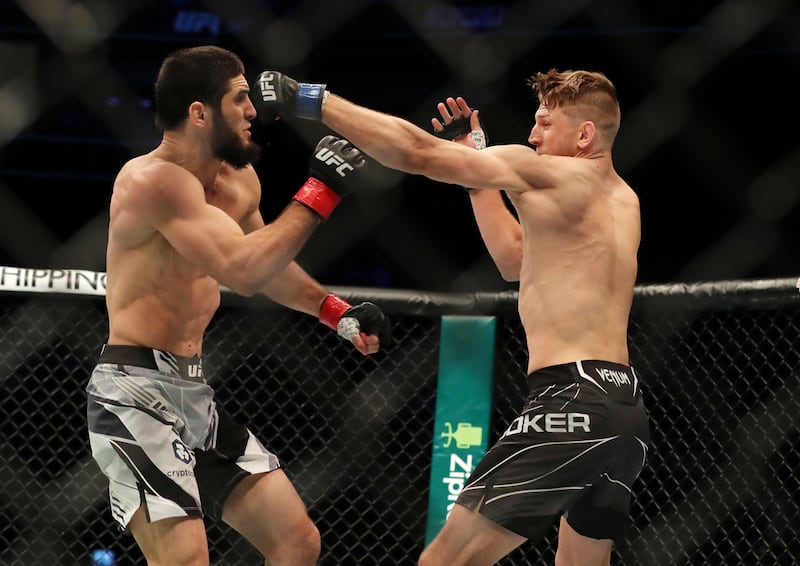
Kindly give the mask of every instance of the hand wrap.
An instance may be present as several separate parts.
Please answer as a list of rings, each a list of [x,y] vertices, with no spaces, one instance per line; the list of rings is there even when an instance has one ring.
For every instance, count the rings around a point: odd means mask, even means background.
[[[354,306],[337,295],[331,293],[325,297],[320,307],[319,319],[323,324],[336,331],[339,336],[350,341],[362,332],[371,335],[378,335],[382,345],[387,344],[390,336],[389,321],[379,307],[370,302],[364,302]]]

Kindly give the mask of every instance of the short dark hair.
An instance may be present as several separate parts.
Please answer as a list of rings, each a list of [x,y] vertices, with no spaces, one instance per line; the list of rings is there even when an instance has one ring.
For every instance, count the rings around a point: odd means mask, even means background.
[[[552,108],[563,106],[573,106],[581,109],[581,115],[593,120],[609,141],[613,141],[617,134],[620,126],[620,109],[615,86],[607,76],[600,72],[584,70],[571,70],[561,71],[551,68],[547,73],[538,72],[528,79],[528,83],[537,95],[540,105]]]
[[[161,65],[155,85],[155,98],[156,124],[163,131],[173,130],[182,125],[188,116],[188,109],[192,102],[198,101],[216,108],[220,108],[222,98],[229,88],[229,83],[232,78],[244,74],[244,66],[240,58],[231,51],[212,45],[205,45],[177,50],[166,57]]]

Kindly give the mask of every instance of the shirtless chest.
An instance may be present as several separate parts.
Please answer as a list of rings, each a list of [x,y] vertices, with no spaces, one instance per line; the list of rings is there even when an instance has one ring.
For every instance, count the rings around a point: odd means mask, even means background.
[[[135,172],[118,179],[112,199],[107,256],[108,283],[107,300],[112,339],[119,343],[141,344],[182,354],[199,352],[203,334],[220,302],[219,285],[197,259],[205,255],[197,250],[213,244],[207,238],[200,238],[196,232],[203,229],[191,220],[205,216],[199,209],[210,206],[220,210],[241,226],[257,205],[259,195],[246,185],[235,172],[218,175],[211,186],[205,187],[194,177],[188,177],[184,170],[175,172],[175,179],[167,178],[165,190],[184,191],[180,195],[162,195]],[[147,197],[153,200],[142,204],[141,199]]]
[[[523,259],[520,274],[519,308],[529,347],[531,368],[580,359],[603,359],[623,363],[627,357],[627,324],[637,269],[636,258],[640,234],[638,201],[629,189],[614,191],[600,187],[586,195],[564,195],[560,198],[553,198],[549,195],[515,194],[511,201],[517,210],[522,230]]]
[[[137,270],[142,280],[153,280],[156,275],[173,281],[191,283],[206,276],[205,270],[187,258],[137,204],[137,186],[135,182],[122,182],[115,189],[111,204],[111,215],[109,227],[109,243],[107,252],[109,268],[129,263],[140,264]],[[201,195],[206,204],[221,210],[241,226],[258,204],[258,196],[253,194],[235,173],[226,169],[221,171],[207,188],[199,184],[191,188]],[[168,212],[162,223],[181,222],[181,210],[176,210],[171,219]],[[192,226],[187,226],[184,231],[191,232]],[[171,202],[163,206],[175,206]],[[161,206],[156,202],[155,207]]]

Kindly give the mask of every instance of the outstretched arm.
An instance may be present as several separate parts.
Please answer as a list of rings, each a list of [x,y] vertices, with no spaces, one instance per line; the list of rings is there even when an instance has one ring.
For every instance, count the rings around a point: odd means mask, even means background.
[[[363,151],[385,166],[414,174],[420,174],[439,181],[466,186],[486,186],[491,184],[492,164],[476,165],[475,149],[444,141],[406,120],[357,105],[334,94],[330,94],[321,121],[335,131],[350,131],[360,140],[352,142]],[[465,167],[469,162],[474,165]],[[496,170],[495,175],[501,174]]]
[[[535,155],[534,151],[523,145],[499,146],[486,151],[476,158],[474,149],[447,142],[403,119],[358,105],[327,91],[322,84],[301,83],[277,71],[263,71],[257,79],[251,97],[261,119],[270,122],[276,115],[318,120],[346,137],[357,147],[385,166],[412,174],[420,174],[445,183],[500,190],[513,188],[524,190],[526,186],[517,165],[521,165],[525,156]]]

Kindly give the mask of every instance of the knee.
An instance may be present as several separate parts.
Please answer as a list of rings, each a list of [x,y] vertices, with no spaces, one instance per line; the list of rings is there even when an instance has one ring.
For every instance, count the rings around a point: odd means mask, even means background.
[[[252,542],[264,557],[267,564],[278,566],[313,566],[317,564],[321,550],[321,539],[319,530],[307,516],[304,520],[295,522],[290,525],[285,525],[281,531],[263,540],[256,539]]]
[[[319,530],[309,518],[292,530],[291,536],[286,539],[284,543],[287,548],[286,554],[293,556],[291,564],[306,565],[316,565],[321,552],[321,538]]]
[[[317,564],[321,551],[321,537],[318,529],[310,519],[305,529],[303,546],[304,548],[304,554],[309,561],[309,564]]]

